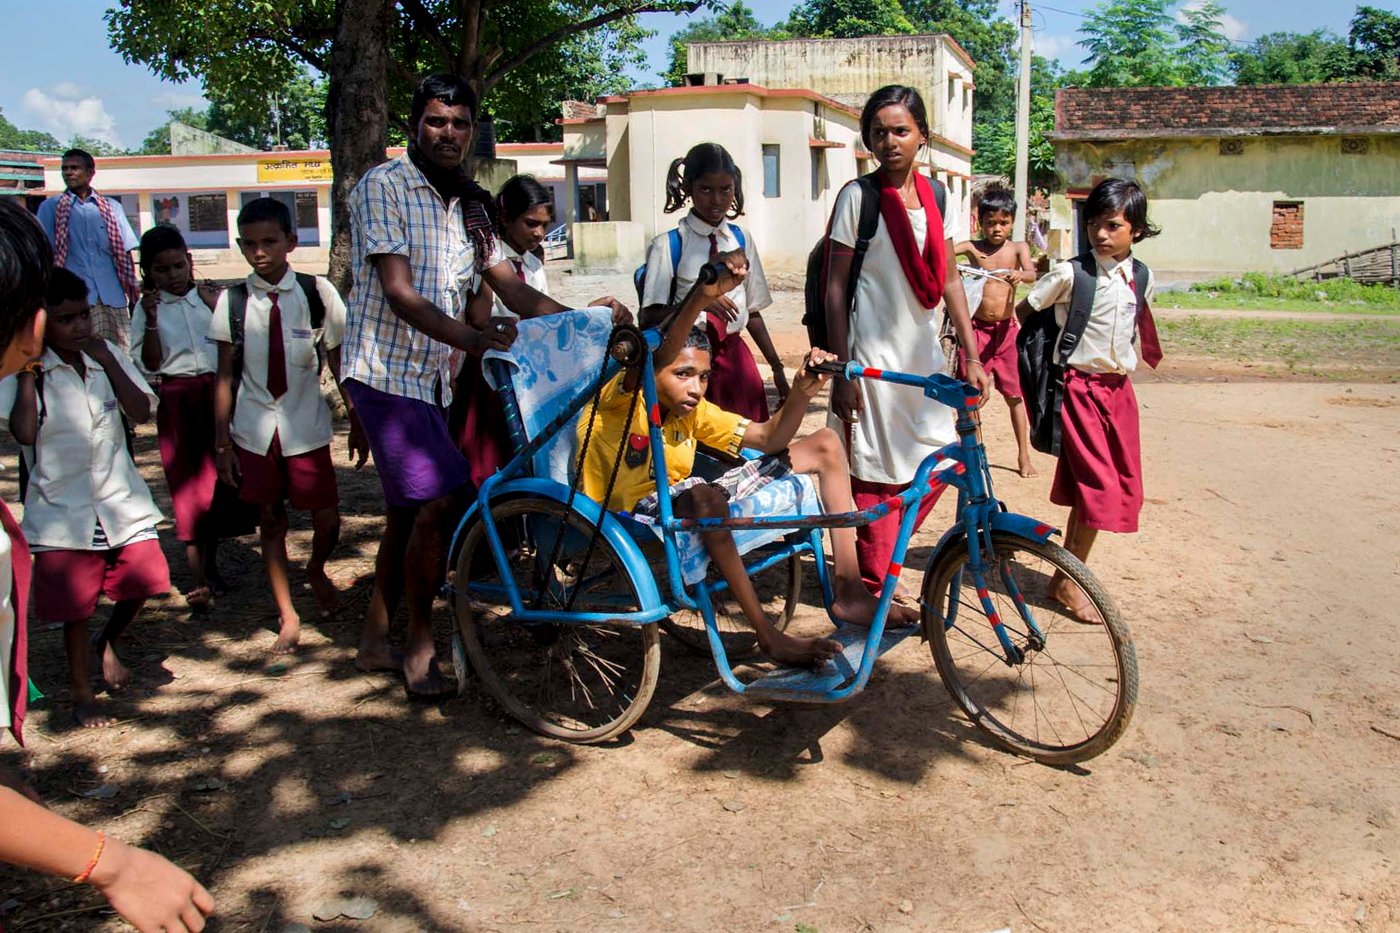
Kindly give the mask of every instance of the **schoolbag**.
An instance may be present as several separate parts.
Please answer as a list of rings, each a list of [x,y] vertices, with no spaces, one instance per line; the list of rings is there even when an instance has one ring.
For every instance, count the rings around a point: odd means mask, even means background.
[[[808,256],[804,291],[805,307],[802,322],[807,329],[811,346],[830,351],[826,312],[826,287],[829,253],[830,234],[835,212],[834,207],[824,235],[814,246]],[[870,242],[878,228],[879,218],[879,191],[872,173],[854,179],[861,191],[860,210],[856,233],[857,237],[846,289],[848,312],[854,303],[855,289]],[[930,179],[940,216],[946,213],[946,187],[936,179]]]
[[[38,432],[42,429],[47,413],[43,390],[45,373],[44,369],[38,369],[34,374],[37,410],[35,443],[32,447],[32,455],[37,466],[38,446]],[[31,472],[31,466],[28,458],[21,452],[19,459],[19,502],[25,503]],[[134,431],[119,402],[117,410],[121,421],[128,454],[134,457]]]
[[[1047,307],[1028,316],[1022,324],[1017,340],[1018,369],[1030,427],[1030,439],[1033,447],[1040,452],[1058,456],[1061,449],[1061,415],[1065,366],[1069,358],[1077,347],[1087,326],[1096,289],[1095,261],[1091,252],[1069,260],[1073,269],[1073,281],[1066,323],[1062,331],[1056,324],[1054,307]],[[1147,266],[1133,258],[1133,279],[1136,296],[1145,296],[1149,275]],[[1139,314],[1146,305],[1145,299],[1138,297]]]
[[[233,355],[233,393],[236,398],[243,371],[243,359],[247,304],[249,297],[247,282],[241,282],[227,289],[230,333]],[[296,272],[296,281],[308,305],[312,332],[323,327],[326,309],[316,284],[317,276]],[[319,369],[321,343],[317,343]]]
[[[672,271],[672,277],[667,306],[674,308],[678,283],[678,271],[683,247],[680,227],[676,226],[668,232],[668,237]],[[644,262],[634,272],[633,277],[640,310],[644,307],[645,278],[647,266]],[[739,226],[728,222],[727,227],[738,242],[740,249],[747,250],[746,237]]]

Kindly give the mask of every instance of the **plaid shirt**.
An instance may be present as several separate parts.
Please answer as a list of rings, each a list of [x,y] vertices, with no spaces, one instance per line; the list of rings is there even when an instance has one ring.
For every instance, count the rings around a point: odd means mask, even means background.
[[[452,347],[429,337],[402,320],[389,306],[371,258],[380,255],[399,255],[408,258],[414,289],[448,315],[462,320],[468,299],[477,287],[478,265],[486,269],[505,260],[498,245],[493,255],[479,265],[472,242],[465,231],[458,198],[446,204],[406,154],[371,169],[361,179],[350,196],[353,285],[349,298],[343,354],[342,380],[352,379],[388,394],[445,405],[450,401]]]

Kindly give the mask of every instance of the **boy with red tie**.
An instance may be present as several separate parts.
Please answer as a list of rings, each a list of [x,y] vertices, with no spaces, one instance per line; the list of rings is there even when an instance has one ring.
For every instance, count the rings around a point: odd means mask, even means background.
[[[312,512],[313,540],[306,571],[308,584],[324,616],[338,602],[335,588],[324,569],[339,536],[338,490],[330,452],[332,433],[331,413],[320,392],[320,346],[339,384],[340,345],[344,336],[345,306],[326,278],[305,276],[292,271],[287,259],[297,242],[289,209],[274,198],[260,198],[245,205],[238,216],[239,248],[255,272],[221,296],[210,325],[210,336],[218,346],[218,373],[215,396],[215,423],[218,472],[223,480],[238,487],[243,500],[259,506],[262,553],[281,622],[273,653],[291,653],[299,643],[300,619],[292,603],[288,579],[286,503]],[[352,417],[352,448],[360,435],[350,398],[344,398]]]

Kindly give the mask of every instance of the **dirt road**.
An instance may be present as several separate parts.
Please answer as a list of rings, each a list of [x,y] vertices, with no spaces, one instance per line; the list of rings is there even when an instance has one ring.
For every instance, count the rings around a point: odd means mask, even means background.
[[[1143,692],[1133,725],[1117,747],[1081,768],[1061,772],[991,749],[949,703],[925,647],[909,642],[889,656],[862,697],[834,709],[740,703],[715,683],[709,664],[666,641],[659,693],[642,724],[614,748],[576,748],[541,740],[505,721],[474,694],[436,709],[408,703],[394,678],[355,674],[349,663],[379,528],[374,474],[341,470],[347,532],[332,573],[353,586],[340,619],[309,627],[306,650],[288,670],[269,668],[270,612],[254,550],[231,549],[243,586],[207,621],[189,621],[178,598],[151,611],[128,651],[144,684],[116,703],[125,723],[97,734],[68,729],[65,706],[49,703],[33,716],[33,766],[39,788],[60,811],[166,852],[206,880],[217,894],[224,930],[281,931],[294,921],[318,930],[999,930],[1398,929],[1400,918],[1400,664],[1391,652],[1400,587],[1400,386],[1190,379],[1140,384],[1148,499],[1138,536],[1104,536],[1090,563],[1117,598],[1136,637]],[[0,870],[5,926],[15,930],[110,930],[90,894]],[[1013,509],[1060,522],[1064,512],[1046,501],[1053,462],[1041,456],[1036,480],[997,469],[998,491]],[[60,632],[35,629],[34,677],[55,694],[63,680]],[[326,900],[345,893],[374,898],[371,919],[317,922]],[[1015,462],[1002,407],[992,402],[986,438],[995,464]],[[915,544],[922,555],[950,514],[944,503]],[[142,467],[163,495],[149,437],[142,436]],[[308,546],[304,520],[292,541],[293,555]],[[0,488],[13,501],[12,471]],[[110,798],[79,795],[110,786]]]

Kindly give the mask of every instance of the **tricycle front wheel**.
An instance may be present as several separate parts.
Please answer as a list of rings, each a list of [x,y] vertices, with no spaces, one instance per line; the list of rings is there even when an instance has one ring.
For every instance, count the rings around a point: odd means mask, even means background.
[[[925,577],[922,625],[944,684],[971,721],[1003,747],[1048,764],[1065,765],[1093,758],[1114,744],[1128,727],[1137,699],[1138,673],[1132,637],[1111,598],[1084,564],[1059,545],[993,531],[990,550],[982,551],[987,592],[980,594],[973,578],[966,539],[952,544]],[[1103,622],[1090,624],[1076,620],[1063,605],[1050,596],[1050,584],[1057,574],[1067,578],[1085,594]],[[1004,627],[1013,649],[1009,653],[996,635],[984,598]]]
[[[493,508],[491,515],[501,535],[510,569],[526,607],[557,612],[561,622],[523,623],[514,618],[503,576],[491,552],[484,522],[479,521],[469,530],[457,560],[454,602],[463,649],[483,688],[513,717],[540,734],[577,743],[603,742],[629,729],[643,714],[655,689],[661,660],[657,624],[597,623],[584,624],[568,621],[572,613],[626,613],[640,610],[640,601],[626,566],[604,537],[588,553],[594,527],[587,519],[550,499],[509,500]]]

